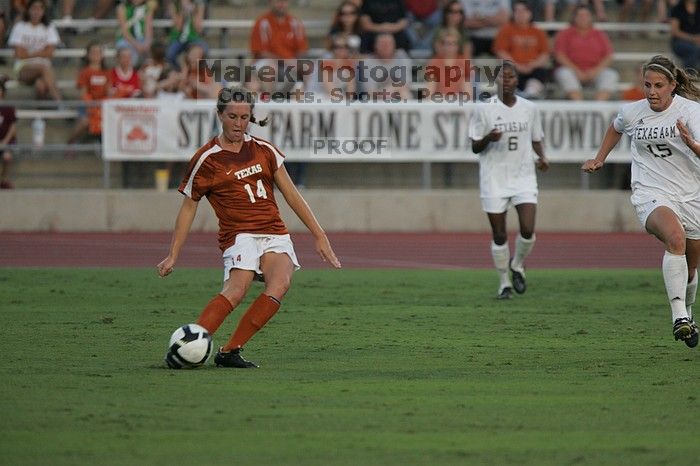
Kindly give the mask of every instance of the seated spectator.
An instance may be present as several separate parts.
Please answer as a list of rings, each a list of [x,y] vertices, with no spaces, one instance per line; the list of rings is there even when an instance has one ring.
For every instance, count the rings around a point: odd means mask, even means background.
[[[470,94],[471,99],[470,82],[470,71],[467,60],[460,52],[460,33],[454,29],[441,29],[435,41],[435,53],[425,67],[426,72],[424,78],[426,93],[425,97],[446,96],[452,96],[460,94]]]
[[[9,169],[13,160],[13,156],[11,148],[16,142],[16,115],[14,107],[0,104],[0,150],[2,153],[0,162],[1,166],[0,171],[0,189],[12,189],[13,186],[9,178]],[[5,84],[9,78],[3,74],[0,78],[0,101],[4,100],[5,94]]]
[[[364,0],[361,7],[360,23],[362,28],[362,36],[361,53],[369,53],[373,51],[376,43],[376,36],[379,34],[392,34],[394,37],[395,48],[403,50],[407,52],[411,47],[410,39],[406,31],[409,24],[408,13],[401,0]]]
[[[157,83],[157,91],[156,98],[161,99],[166,99],[179,101],[185,99],[185,94],[182,90],[182,83],[183,79],[182,72],[170,67],[166,67],[162,72]]]
[[[673,52],[680,58],[685,68],[689,68],[697,70],[700,68],[700,1],[696,0],[679,0],[677,4],[672,8],[670,13],[671,43]]]
[[[187,99],[205,99],[216,98],[221,88],[220,84],[214,81],[213,77],[206,72],[206,66],[204,50],[199,44],[194,43],[189,46],[186,54],[186,58],[182,72],[182,80],[181,89]]]
[[[178,68],[179,64],[177,60],[178,55],[185,50],[191,44],[195,43],[201,46],[204,50],[205,54],[208,53],[208,45],[202,36],[203,32],[203,24],[206,5],[204,0],[174,0],[168,4],[169,14],[173,22],[173,27],[170,32],[166,57],[171,66]]]
[[[140,80],[142,84],[142,89],[144,98],[154,98],[157,94],[157,84],[164,69],[169,66],[166,60],[166,47],[160,42],[154,42],[151,47],[150,56],[144,63],[142,67],[138,70]]]
[[[109,94],[111,98],[127,98],[142,97],[142,92],[140,78],[133,65],[132,53],[132,49],[128,47],[124,47],[117,50],[116,65],[110,72],[110,78],[111,88]]]
[[[344,100],[352,97],[356,90],[355,72],[356,62],[351,58],[347,38],[342,34],[337,34],[331,38],[331,48],[318,62],[318,72],[306,77],[305,90],[314,94],[314,98],[327,99],[331,98],[336,102],[340,99]]]
[[[612,62],[613,48],[607,35],[594,27],[592,14],[589,8],[585,6],[578,6],[575,10],[571,26],[559,32],[555,39],[554,52],[556,60],[559,66],[555,71],[555,78],[568,97],[573,100],[583,100],[582,85],[595,85],[596,91],[595,100],[608,100],[616,88],[619,77],[618,72],[608,66]]]
[[[332,38],[340,35],[344,36],[347,42],[351,56],[359,53],[361,41],[360,36],[361,31],[360,22],[360,10],[358,6],[350,0],[347,0],[340,3],[337,9],[329,31],[328,42],[328,47],[332,48]]]
[[[284,66],[292,68],[290,74],[295,74],[296,59],[301,58],[308,49],[307,37],[301,20],[289,14],[288,9],[288,0],[270,0],[270,11],[259,17],[256,21],[251,32],[250,41],[251,52],[257,61],[254,65],[259,69],[266,66],[276,69],[278,64],[278,60],[285,60]],[[271,80],[262,82],[256,79],[248,85],[250,90],[268,92],[281,89],[288,90],[298,81],[278,83]]]
[[[447,29],[452,29],[457,31],[460,35],[460,54],[466,58],[471,58],[473,52],[469,34],[469,32],[464,25],[465,21],[465,15],[463,6],[460,0],[449,0],[443,8],[441,25],[437,32],[438,36],[443,31]]]
[[[439,0],[404,0],[404,4],[408,12],[409,25],[406,31],[409,37],[413,49],[427,51],[431,52],[436,32],[441,23],[442,17],[442,13]]]
[[[397,50],[394,35],[390,33],[381,33],[376,35],[374,53],[370,58],[361,61],[361,72],[358,78],[364,86],[363,90],[370,101],[385,102],[410,100],[411,96],[409,86],[412,71],[411,62],[404,50]]]
[[[15,51],[15,59],[14,70],[17,75],[18,80],[24,84],[35,86],[37,97],[42,99],[48,97],[57,100],[61,99],[56,83],[55,74],[51,60],[56,46],[60,44],[60,38],[54,25],[49,23],[44,2],[40,0],[31,0],[24,13],[23,20],[15,24],[11,32],[8,43]]]
[[[492,54],[493,42],[500,27],[506,24],[510,18],[511,4],[510,0],[495,0],[491,2],[484,2],[481,0],[462,0],[465,16],[465,27],[469,30],[473,47],[473,55],[476,57],[484,54],[488,55]]]
[[[81,100],[93,104],[80,111],[80,118],[72,134],[68,140],[68,144],[76,143],[86,132],[92,136],[101,137],[102,129],[102,114],[100,105],[93,105],[108,97],[111,88],[110,73],[105,64],[102,46],[96,42],[92,42],[86,47],[85,65],[79,72],[76,83],[81,92]]]
[[[497,57],[512,62],[516,69],[518,76],[518,88],[526,98],[541,98],[544,90],[544,83],[548,78],[549,73],[547,69],[550,57],[549,43],[545,32],[534,25],[530,8],[524,1],[519,0],[513,5],[513,19],[499,30],[494,43],[494,52]]]
[[[147,57],[151,44],[153,36],[153,21],[154,9],[151,3],[144,0],[125,0],[117,6],[117,17],[119,24],[116,45],[117,49],[127,47],[132,50],[131,58],[133,67],[138,66]]]

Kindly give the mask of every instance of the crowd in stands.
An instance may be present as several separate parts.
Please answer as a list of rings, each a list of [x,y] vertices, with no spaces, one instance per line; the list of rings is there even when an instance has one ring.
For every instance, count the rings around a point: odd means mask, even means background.
[[[250,61],[257,67],[292,67],[293,82],[270,82],[254,78],[244,84],[263,96],[279,91],[305,90],[323,97],[356,98],[362,92],[376,100],[399,97],[404,99],[469,92],[470,75],[465,61],[474,58],[498,58],[512,61],[519,73],[518,92],[530,98],[543,98],[547,89],[558,87],[560,94],[576,101],[590,95],[597,100],[640,95],[633,92],[618,94],[619,75],[612,63],[613,45],[607,34],[596,27],[596,22],[610,20],[602,0],[490,0],[337,0],[318,67],[331,71],[328,79],[312,79],[294,67],[310,50],[303,19],[293,14],[294,0],[269,0],[269,10],[256,19],[249,35]],[[86,136],[100,137],[100,101],[107,98],[158,98],[183,99],[215,97],[224,83],[215,81],[204,65],[209,49],[204,28],[208,7],[206,0],[96,0],[79,16],[94,18],[116,17],[118,24],[112,43],[92,43],[86,47],[84,63],[75,80],[85,106],[69,142],[79,141]],[[75,16],[76,0],[13,0],[0,10],[0,45],[14,49],[13,76],[22,85],[33,86],[37,99],[62,100],[54,68],[53,53],[63,43],[58,31],[49,18],[49,12],[68,20]],[[635,17],[634,0],[620,0],[617,20],[670,21],[672,50],[685,67],[698,69],[700,62],[700,0],[678,0],[673,4],[658,0],[655,16],[653,0],[644,0]],[[357,66],[360,59],[368,66],[411,68],[412,62],[427,65],[419,75],[397,81],[395,75],[366,80],[339,79],[345,75],[362,76]],[[444,82],[445,73],[435,79],[429,79],[425,70],[458,66],[460,70],[460,82]],[[553,21],[558,18],[570,20],[570,26],[551,36],[536,25],[535,20]],[[172,26],[166,31],[154,31],[153,21],[155,17],[172,19]],[[116,56],[109,64],[104,57],[104,47],[116,48]],[[227,0],[230,5],[245,5],[259,0]],[[229,18],[237,20],[236,9],[232,6]],[[61,34],[76,34],[75,30],[64,29]],[[9,159],[3,151],[3,168]],[[411,86],[411,79],[419,81],[420,86]],[[0,140],[7,144],[14,136]],[[4,77],[0,94],[4,96]]]

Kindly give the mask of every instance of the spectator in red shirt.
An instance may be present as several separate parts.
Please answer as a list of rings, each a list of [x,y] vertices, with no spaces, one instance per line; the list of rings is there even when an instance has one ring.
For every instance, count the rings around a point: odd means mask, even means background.
[[[117,65],[112,70],[110,74],[111,88],[110,93],[110,97],[117,98],[125,98],[140,97],[142,93],[141,88],[141,83],[138,74],[132,64],[132,50],[128,47],[124,47],[117,50]]]
[[[81,91],[81,99],[86,102],[95,103],[99,102],[107,97],[111,88],[110,73],[104,62],[102,46],[96,42],[92,42],[86,48],[85,65],[78,74],[76,85]],[[102,131],[101,122],[101,107],[98,103],[80,109],[80,119],[67,143],[73,144],[87,132],[92,136],[100,136]]]
[[[285,60],[284,66],[293,68],[290,72],[284,74],[295,75],[295,60],[301,57],[308,49],[308,42],[302,21],[298,18],[289,14],[289,0],[270,0],[270,11],[258,18],[253,27],[250,38],[250,46],[253,56],[258,60],[255,65],[258,70],[267,66],[277,69],[278,60]],[[289,89],[295,82],[276,83],[274,79],[260,80],[255,79],[250,85],[251,89],[255,91],[261,90],[267,92],[279,89]]]
[[[612,61],[613,48],[607,35],[594,27],[592,14],[589,8],[585,6],[578,6],[575,10],[571,26],[557,34],[554,47],[555,57],[559,65],[555,72],[555,78],[569,98],[573,100],[583,100],[582,85],[594,85],[596,89],[595,100],[608,100],[616,89],[620,74],[609,66]]]

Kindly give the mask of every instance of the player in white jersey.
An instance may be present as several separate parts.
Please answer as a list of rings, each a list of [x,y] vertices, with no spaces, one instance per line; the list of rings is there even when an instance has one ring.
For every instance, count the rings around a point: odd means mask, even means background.
[[[543,133],[539,112],[533,103],[515,95],[518,80],[517,73],[512,63],[504,62],[500,77],[501,99],[494,103],[483,104],[476,108],[470,120],[469,129],[473,152],[479,155],[480,177],[480,195],[483,209],[487,214],[492,231],[491,253],[500,281],[497,297],[502,300],[512,298],[513,290],[522,295],[526,289],[524,261],[531,251],[535,242],[534,230],[538,190],[535,169],[547,170],[549,164],[545,156],[542,143]],[[514,205],[518,214],[520,229],[512,259],[507,239],[506,214],[510,205]]]
[[[700,254],[700,103],[700,92],[689,73],[676,67],[672,61],[662,56],[656,56],[643,66],[643,86],[646,99],[624,105],[608,130],[595,158],[584,162],[582,170],[591,173],[601,168],[606,158],[624,133],[630,135],[632,156],[631,199],[642,225],[664,243],[666,249],[661,268],[672,313],[673,331],[676,340],[683,340],[690,348],[698,345],[698,327],[692,319],[692,305],[695,301],[698,280],[697,267]]]

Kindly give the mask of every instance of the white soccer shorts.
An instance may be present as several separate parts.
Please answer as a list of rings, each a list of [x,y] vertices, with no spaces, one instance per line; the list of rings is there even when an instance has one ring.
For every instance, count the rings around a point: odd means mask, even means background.
[[[296,271],[300,268],[293,246],[291,239],[289,234],[283,235],[274,235],[241,233],[243,234],[237,234],[235,244],[226,249],[223,254],[224,270],[224,282],[229,278],[231,269],[237,269],[250,270],[262,275],[260,268],[260,258],[266,253],[270,252],[287,254],[293,263]]]
[[[700,199],[696,199],[684,202],[679,202],[671,199],[659,193],[653,193],[637,189],[632,195],[630,199],[635,209],[642,227],[646,228],[646,222],[650,214],[659,207],[664,206],[670,208],[680,220],[686,234],[686,238],[696,240],[700,239]]]
[[[527,193],[522,193],[509,197],[495,197],[481,198],[482,209],[487,213],[496,214],[506,212],[510,206],[515,206],[526,203],[537,204],[537,192],[531,192]]]

